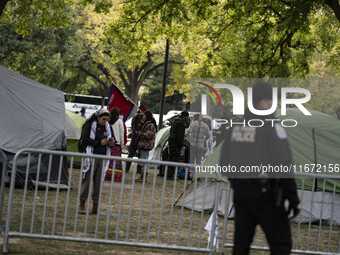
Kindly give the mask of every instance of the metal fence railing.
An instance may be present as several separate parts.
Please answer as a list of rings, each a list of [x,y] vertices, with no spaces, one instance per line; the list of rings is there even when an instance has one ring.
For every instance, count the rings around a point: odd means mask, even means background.
[[[218,175],[214,181],[209,176],[190,179],[190,172],[194,169],[194,165],[161,161],[153,161],[65,152],[31,149],[23,149],[16,154],[13,160],[10,188],[6,194],[8,201],[3,248],[3,252],[8,252],[10,237],[21,237],[121,245],[212,253],[216,250],[223,253],[233,245],[233,225],[232,192],[228,183],[222,182]],[[326,176],[297,174],[301,184],[300,197],[303,202],[304,216],[291,223],[293,239],[293,253],[314,254],[340,254],[340,211],[339,176]],[[98,214],[91,214],[91,191],[87,200],[85,215],[79,214],[80,192],[83,174],[81,170],[74,168],[74,157],[80,158],[83,167],[85,157],[101,160],[113,160],[113,166],[120,160],[123,165],[127,162],[132,162],[133,170],[129,173],[122,172],[122,181],[103,181],[100,189]],[[269,250],[263,234],[259,228],[251,248],[259,250]],[[148,164],[150,167],[147,181],[136,182],[137,164]],[[166,174],[170,167],[176,167],[175,175],[181,172],[182,179],[166,180]],[[20,177],[24,181],[21,189],[16,190],[16,177],[19,170],[26,173]],[[65,156],[70,159],[67,179],[62,178]],[[318,178],[321,189],[315,192],[315,185],[309,190],[306,183],[316,183],[313,178]],[[165,167],[165,177],[158,176],[160,164]],[[189,194],[193,197],[188,206],[183,203]],[[212,204],[209,215],[204,210],[207,203]],[[204,197],[198,198],[199,189],[203,189]],[[31,167],[32,158],[35,158],[36,165]],[[211,183],[213,188],[211,193],[207,192]],[[51,158],[60,157],[56,164]],[[29,173],[34,168],[35,176]],[[207,228],[208,220],[213,223]],[[58,177],[51,181],[51,175]],[[91,177],[90,192],[93,185]],[[24,160],[27,164],[21,167]],[[217,249],[215,239],[219,244]],[[197,211],[201,206],[203,210]]]
[[[340,175],[327,175],[307,173],[296,173],[295,177],[299,184],[298,192],[302,208],[299,216],[295,219],[291,225],[293,244],[293,248],[291,252],[297,254],[340,254]],[[255,235],[251,249],[257,250],[270,251],[262,230],[258,228]],[[233,248],[233,240],[230,239],[225,244],[225,248]],[[315,187],[319,181],[319,189]]]
[[[207,238],[209,234],[203,229],[209,217],[202,213],[200,220],[196,221],[197,214],[178,206],[174,206],[175,201],[182,193],[186,194],[189,181],[188,170],[192,165],[166,162],[130,159],[56,151],[26,149],[18,152],[13,159],[13,166],[9,193],[5,234],[4,239],[3,252],[8,252],[9,237],[28,237],[33,238],[87,242],[179,250],[206,252],[214,250],[213,246],[208,243]],[[81,157],[84,165],[84,156],[99,160],[112,159],[115,166],[116,161],[134,162],[133,172],[127,174],[123,171],[122,182],[110,181],[103,181],[99,198],[99,213],[95,215],[91,214],[91,191],[86,204],[86,215],[79,215],[79,199],[82,176],[82,171],[73,168],[74,157]],[[21,162],[24,154],[27,158],[26,174],[23,189],[19,192],[15,192],[15,182],[19,158]],[[137,164],[150,164],[148,180],[141,183],[135,182],[136,176]],[[53,183],[53,190],[50,183],[52,156],[60,156],[57,183]],[[176,167],[175,176],[181,167],[186,170],[184,180],[179,180],[175,177],[173,181],[165,179],[169,167]],[[66,185],[61,178],[64,156],[68,156],[70,160],[69,175]],[[36,178],[30,175],[30,162],[32,157],[37,159]],[[158,177],[157,165],[165,165],[165,177]],[[42,160],[47,154],[49,158],[48,165],[43,166]],[[30,182],[35,184],[33,190],[29,190]],[[46,180],[41,180],[41,175],[47,176]],[[214,226],[210,235],[214,236]],[[91,177],[90,192],[93,185]]]
[[[1,174],[0,191],[0,224],[2,224],[3,208],[4,203],[5,189],[5,179],[7,171],[7,158],[5,154],[1,149],[0,152],[0,156],[2,164]],[[0,233],[3,232],[4,228],[4,226],[2,225],[0,227]]]

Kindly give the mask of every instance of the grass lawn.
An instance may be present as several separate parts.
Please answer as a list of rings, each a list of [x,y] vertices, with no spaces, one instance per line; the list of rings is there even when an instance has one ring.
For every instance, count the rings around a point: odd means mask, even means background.
[[[86,215],[76,214],[80,174],[79,170],[73,168],[72,177],[72,188],[69,192],[63,191],[49,190],[47,194],[45,189],[37,190],[37,198],[34,202],[35,191],[27,191],[25,200],[23,200],[24,189],[15,189],[11,224],[11,231],[19,231],[27,233],[50,235],[53,233],[59,236],[96,238],[103,240],[112,240],[167,245],[192,246],[206,248],[208,235],[204,228],[211,214],[198,212],[172,205],[184,190],[184,181],[179,179],[176,183],[176,189],[173,188],[174,181],[165,181],[155,173],[151,168],[149,172],[148,181],[144,187],[141,183],[135,183],[135,190],[130,189],[134,175],[131,171],[126,176],[124,188],[121,188],[121,183],[116,183],[112,189],[109,182],[105,181],[102,194],[99,216],[90,214],[86,222]],[[103,244],[13,237],[9,239],[9,254],[16,254],[144,254],[199,254],[192,252],[186,251]],[[306,249],[308,244],[311,250],[317,250],[318,242],[320,237],[320,251],[327,251],[328,243],[330,243],[330,252],[338,252],[339,246],[339,227],[333,227],[334,234],[329,238],[329,226],[321,226],[321,229],[326,232],[319,235],[318,231],[313,231],[308,234],[308,224],[300,224],[300,230],[299,249]],[[227,231],[227,243],[232,243],[233,229],[234,220],[228,220]],[[262,231],[258,229],[256,239],[256,246],[265,246],[265,239]],[[8,189],[6,189],[3,223],[4,225],[7,211]],[[219,216],[219,235],[222,235],[223,223],[223,217]],[[298,225],[292,222],[293,241],[298,230]],[[264,251],[252,251],[252,254],[270,254]],[[193,183],[185,193],[189,194],[193,189]],[[319,225],[312,225],[312,230],[318,230]],[[226,248],[226,254],[230,253],[232,249]],[[120,211],[121,217],[117,217]]]

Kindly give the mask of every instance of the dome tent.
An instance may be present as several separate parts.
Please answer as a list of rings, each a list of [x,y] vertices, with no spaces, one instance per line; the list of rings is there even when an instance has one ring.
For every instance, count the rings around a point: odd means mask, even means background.
[[[0,125],[0,149],[6,153],[9,162],[13,158],[14,154],[23,148],[31,148],[55,150],[64,150],[66,146],[66,140],[65,131],[66,127],[65,116],[64,95],[62,92],[32,80],[0,66],[0,104],[1,108],[0,115],[1,120]],[[56,183],[58,179],[59,157],[53,157],[50,183]],[[39,181],[46,181],[47,177],[47,170],[48,160],[48,155],[42,155],[42,161],[43,165],[40,172]],[[66,164],[66,160],[64,160],[64,164],[62,168],[61,182],[67,185],[68,174]],[[19,160],[23,165],[18,165],[18,173],[25,176],[27,160]],[[31,165],[29,175],[33,181],[37,168]],[[7,165],[11,167],[11,162]],[[34,157],[31,157],[34,162]]]

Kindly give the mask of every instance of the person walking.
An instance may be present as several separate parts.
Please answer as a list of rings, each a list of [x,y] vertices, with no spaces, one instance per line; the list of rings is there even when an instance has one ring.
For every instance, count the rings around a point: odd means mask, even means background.
[[[86,107],[84,106],[83,105],[80,112],[82,117],[86,118]]]
[[[236,166],[237,172],[233,173],[228,173],[227,176],[234,191],[235,220],[234,243],[233,255],[238,255],[249,254],[250,246],[252,242],[256,226],[260,225],[266,236],[270,249],[272,255],[279,254],[281,255],[290,254],[292,246],[290,225],[288,216],[291,212],[293,218],[299,213],[299,200],[295,181],[293,173],[283,173],[277,174],[256,172],[243,174],[240,171],[246,167],[259,167],[264,165],[277,166],[288,166],[292,164],[292,156],[285,130],[278,121],[270,122],[264,121],[264,125],[260,127],[241,125],[240,122],[228,130],[221,153],[220,166]],[[253,103],[255,109],[262,110],[267,110],[271,108],[272,104],[272,88],[270,83],[256,83],[253,87]],[[275,119],[274,115],[257,116],[252,113],[248,109],[245,114],[245,123],[253,119],[261,120],[270,119]],[[287,199],[289,207],[285,208],[284,204]]]
[[[90,155],[97,154],[110,156],[110,151],[108,146],[114,146],[115,142],[114,138],[113,138],[110,126],[108,123],[109,117],[109,112],[106,108],[102,108],[92,115],[85,123],[83,127],[83,133],[82,142],[86,147],[86,154]],[[98,204],[100,189],[102,181],[102,176],[103,172],[107,169],[108,164],[108,160],[95,159],[89,158],[85,158],[82,171],[83,176],[81,185],[80,198],[79,214],[86,214],[85,204],[88,197],[90,184],[91,180],[91,172],[93,168],[92,177],[93,175],[93,187],[92,198],[93,202],[92,213],[97,215],[98,208]]]
[[[139,124],[139,130],[138,134],[137,147],[139,151],[139,159],[148,159],[149,153],[149,151],[153,149],[155,142],[155,135],[157,130],[156,126],[153,121],[153,116],[151,112],[150,111],[146,111],[143,116]],[[135,181],[139,182],[143,182],[145,175],[145,183],[147,180],[148,171],[149,165],[147,164],[142,164],[141,169],[141,173],[140,178]]]

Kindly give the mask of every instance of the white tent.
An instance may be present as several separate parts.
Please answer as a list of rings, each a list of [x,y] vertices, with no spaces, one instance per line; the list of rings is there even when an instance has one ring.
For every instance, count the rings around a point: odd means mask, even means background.
[[[0,66],[0,105],[1,109],[0,114],[0,149],[6,152],[8,169],[11,169],[13,164],[12,160],[15,153],[24,148],[30,148],[56,150],[61,150],[66,149],[66,127],[64,99],[64,95],[62,92],[32,80]],[[49,163],[48,154],[42,155],[39,178],[39,182],[43,182],[47,180],[47,167]],[[58,181],[59,156],[53,156],[52,159],[50,181],[51,184]],[[17,175],[25,176],[27,162],[26,155],[21,155],[17,165]],[[37,173],[37,165],[35,156],[31,156],[29,178],[35,181]],[[67,184],[68,176],[67,163],[64,159],[61,178],[61,184]],[[19,177],[15,179],[19,182]]]
[[[232,190],[227,182],[220,181],[220,187],[218,187],[218,183],[215,179],[210,179],[205,182],[200,183],[197,187],[178,204],[178,206],[182,206],[188,209],[192,209],[196,211],[213,211],[215,203],[217,206],[217,212],[221,215],[225,215],[226,209],[229,217],[233,215],[232,207],[233,209],[232,194]],[[221,190],[221,197],[217,198],[217,194],[218,188]],[[190,184],[193,186],[195,184]]]
[[[29,147],[31,148],[60,149],[66,145],[65,129],[66,129],[65,115],[64,96],[62,92],[39,83],[0,66],[0,104],[1,108],[0,115],[0,149],[13,153],[15,153],[20,149]]]
[[[293,220],[296,222],[305,223],[319,221],[317,220],[322,219],[324,224],[340,225],[340,195],[327,192],[320,192],[322,191],[315,192],[299,189],[298,194],[301,200],[301,210],[298,216]],[[222,195],[219,199],[216,195],[217,189],[217,182],[210,178],[206,183],[201,183],[177,205],[182,206],[188,209],[192,209],[196,211],[212,211],[216,202],[217,204],[217,212],[221,215],[225,215],[227,210],[228,217],[233,218],[234,216],[232,188],[231,190],[227,182],[221,181],[220,184]]]

